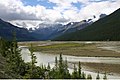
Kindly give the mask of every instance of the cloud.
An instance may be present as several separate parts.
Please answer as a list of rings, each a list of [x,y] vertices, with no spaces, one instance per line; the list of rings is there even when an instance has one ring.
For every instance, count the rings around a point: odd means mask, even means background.
[[[50,2],[48,3],[53,3],[57,5],[55,6],[51,9],[46,8],[46,6],[38,5],[40,4],[32,6],[30,5],[24,5],[26,4],[21,1],[23,0],[1,0],[0,5],[0,18],[4,19],[5,20],[38,20],[46,22],[52,22],[61,23],[73,21],[80,21],[84,19],[87,19],[93,17],[93,15],[99,16],[99,15],[103,13],[108,14],[109,14],[118,9],[119,7],[120,9],[120,1],[118,0],[106,0],[102,1],[98,0],[47,0]],[[78,3],[79,1],[81,8],[78,8],[74,5],[71,3]],[[36,0],[39,1],[44,1],[42,0]]]
[[[32,6],[29,5],[25,6],[22,2],[21,0],[2,0],[0,4],[0,17],[6,20],[42,20],[42,16],[46,15],[45,14],[46,8],[45,7],[40,5]]]
[[[100,14],[104,13],[108,15],[119,8],[120,8],[119,3],[120,5],[120,1],[118,0],[115,2],[106,1],[102,2],[95,2],[88,5],[80,10],[79,14],[85,18],[91,17],[93,15],[99,16]]]
[[[32,11],[27,12],[27,11],[32,8],[33,10],[33,7],[29,6],[27,6],[25,7],[23,3],[19,0],[2,0],[0,4],[0,17],[6,20],[11,20],[24,19],[36,19],[34,14],[32,13],[30,12]],[[29,9],[27,8],[29,7]]]

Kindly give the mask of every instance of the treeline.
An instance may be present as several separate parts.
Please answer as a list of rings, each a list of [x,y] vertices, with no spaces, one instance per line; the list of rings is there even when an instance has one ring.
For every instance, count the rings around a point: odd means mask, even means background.
[[[59,58],[58,60],[56,56],[55,59],[55,65],[52,69],[51,67],[49,63],[48,63],[47,67],[43,65],[39,66],[34,65],[37,63],[35,54],[33,53],[32,44],[30,49],[29,49],[31,53],[30,56],[31,54],[31,62],[25,63],[22,59],[20,52],[21,51],[18,47],[18,45],[16,41],[16,39],[14,36],[13,41],[7,41],[1,38],[0,39],[0,53],[6,60],[5,69],[4,74],[11,75],[9,76],[0,76],[0,78],[6,78],[23,79],[87,79],[92,80],[92,75],[90,74],[86,75],[85,73],[81,71],[81,64],[79,61],[78,65],[78,69],[74,63],[74,68],[72,73],[71,75],[68,69],[68,64],[67,59],[63,60],[62,55],[61,53]],[[100,79],[99,72],[96,77],[97,80],[99,80]],[[106,73],[105,74],[103,77],[104,80],[108,79],[107,78]]]

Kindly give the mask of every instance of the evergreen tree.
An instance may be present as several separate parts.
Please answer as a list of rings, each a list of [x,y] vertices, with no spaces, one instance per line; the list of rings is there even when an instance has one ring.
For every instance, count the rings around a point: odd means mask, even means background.
[[[64,70],[63,65],[64,67],[63,62],[62,54],[60,54],[59,63],[59,70],[61,74]]]
[[[8,51],[10,50],[7,50],[11,47],[10,46],[11,43],[0,37],[0,54],[4,57],[8,56],[6,55],[10,53]]]
[[[96,77],[96,80],[99,80],[100,79],[99,72],[98,73]]]
[[[89,74],[88,73],[87,79],[92,80],[92,76]]]
[[[49,62],[47,68],[47,73],[46,78],[49,79],[50,78],[50,74],[51,68]]]
[[[33,52],[33,48],[31,43],[31,46],[29,50],[30,50],[31,60],[31,64],[33,68],[35,65],[35,63],[37,63],[35,54]]]
[[[59,79],[59,76],[58,71],[56,71],[53,67],[50,73],[50,79]]]
[[[5,42],[0,36],[0,53],[3,54],[1,55],[5,57],[6,56],[5,51]]]
[[[38,72],[36,68],[35,62],[36,63],[37,63],[35,54],[33,52],[33,48],[31,43],[31,47],[29,49],[31,57],[31,61],[29,65],[28,64],[29,67],[24,77],[25,78],[30,79],[34,79],[39,77]]]
[[[48,62],[47,70],[49,70],[50,72],[51,67],[50,69],[50,64]]]
[[[17,43],[16,34],[14,31],[13,36],[13,47],[12,51],[13,49],[12,53],[13,51],[13,56],[15,60],[14,61],[16,65],[16,72],[21,73],[21,68],[23,67],[24,63],[24,61],[22,59],[20,51],[21,51],[18,47]]]
[[[34,78],[35,74],[34,76],[35,63],[37,63],[35,54],[33,52],[33,48],[31,43],[31,46],[29,50],[30,50],[31,56],[31,68],[30,77],[33,78]]]
[[[75,79],[77,79],[77,69],[74,63],[74,69],[72,74],[72,78]]]
[[[70,79],[70,77],[71,77],[68,69],[68,65],[67,58],[65,59],[64,68],[64,78],[66,79]]]
[[[104,75],[103,80],[107,80],[107,76],[105,71]]]
[[[81,64],[79,60],[78,69],[78,77],[80,80],[81,76]]]
[[[62,54],[60,54],[59,60],[59,64],[58,68],[59,66],[58,72],[59,70],[58,74],[59,72],[59,77],[58,78],[62,79],[64,76],[64,66],[63,61]]]
[[[15,74],[13,75],[17,78],[21,78],[22,74],[23,76],[25,72],[25,65],[24,61],[23,61],[20,53],[20,49],[18,47],[16,39],[16,35],[14,32],[13,36],[13,40],[11,42],[5,41],[1,41],[3,42],[2,47],[5,47],[1,50],[5,50],[3,51],[4,53],[4,57],[5,57],[7,62],[6,67],[6,73],[10,74],[13,73]]]
[[[41,79],[45,78],[45,71],[46,67],[42,64],[40,68],[41,69],[40,72],[40,78],[43,78]]]
[[[58,69],[58,61],[56,56],[55,59],[55,68]]]
[[[82,71],[81,78],[82,79],[86,79],[86,74],[83,72]]]
[[[65,60],[64,66],[66,74],[68,70],[68,65],[67,58]]]

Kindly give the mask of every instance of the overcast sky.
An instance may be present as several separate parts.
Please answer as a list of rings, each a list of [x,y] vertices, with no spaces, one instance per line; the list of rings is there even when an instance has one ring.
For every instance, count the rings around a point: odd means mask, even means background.
[[[99,16],[99,15],[103,13],[108,14],[109,14],[118,9],[119,7],[120,9],[120,0],[0,0],[0,18],[1,18],[5,20],[37,20],[49,22],[54,22],[59,23],[73,21],[80,21],[84,19],[88,19],[93,17],[93,15]]]

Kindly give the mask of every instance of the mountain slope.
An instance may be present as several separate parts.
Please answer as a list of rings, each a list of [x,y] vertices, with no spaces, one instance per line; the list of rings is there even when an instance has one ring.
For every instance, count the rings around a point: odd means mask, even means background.
[[[31,30],[31,33],[34,34],[39,34],[35,37],[37,37],[41,40],[49,40],[61,35],[65,33],[75,32],[76,31],[84,28],[89,25],[91,24],[89,23],[85,20],[84,20],[80,22],[71,22],[65,25],[61,24],[50,24],[42,23],[38,25],[37,24],[37,28],[33,30]]]
[[[38,39],[41,40],[49,40],[61,35],[65,33],[75,32],[76,31],[84,28],[92,23],[92,21],[82,20],[84,21],[76,22],[69,22],[69,23],[65,25],[57,23],[49,23],[38,21],[24,20],[13,20],[11,21],[7,21],[10,22],[12,24],[21,28],[24,28],[28,30],[32,35],[33,36]]]
[[[17,32],[16,33],[16,37],[18,41],[22,41],[33,40],[37,40],[30,34],[32,33],[27,32],[29,31],[23,28],[20,28],[13,25],[0,19],[0,37],[7,38],[5,39],[11,40],[13,37],[13,31]]]
[[[46,24],[42,23],[42,24],[37,25],[40,27],[36,29],[31,32],[33,34],[39,34],[38,37],[40,37],[41,40],[49,40],[51,36],[54,36],[50,34],[55,33],[61,28],[62,28],[62,24]]]
[[[94,22],[90,21],[92,22],[89,22],[85,20],[78,22],[71,22],[67,24],[62,26],[62,27],[58,29],[50,35],[50,39],[54,39],[54,38],[62,35],[68,33],[75,32],[75,31],[83,29],[89,25],[90,25]]]
[[[112,41],[116,40],[120,40],[120,34],[119,36],[120,32],[120,9],[117,10],[111,14],[103,18],[102,18],[89,26],[81,30],[71,33],[65,34],[61,36],[54,39],[55,40],[101,40],[99,41],[106,40],[114,40]]]

